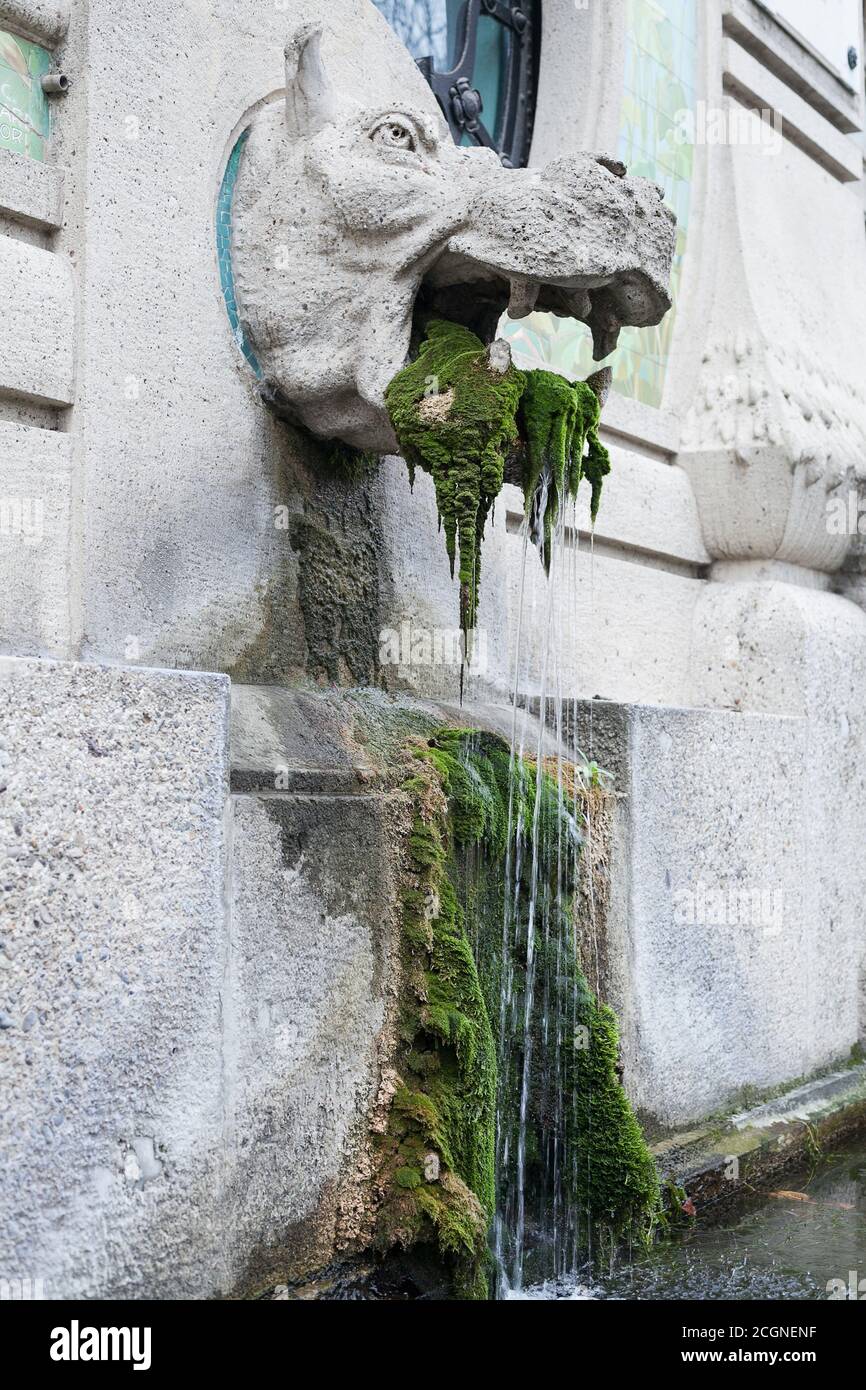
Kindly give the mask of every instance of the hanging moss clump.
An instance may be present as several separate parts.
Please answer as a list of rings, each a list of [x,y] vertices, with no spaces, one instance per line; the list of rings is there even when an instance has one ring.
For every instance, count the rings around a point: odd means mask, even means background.
[[[599,439],[600,402],[593,388],[586,382],[571,382],[560,375],[544,370],[526,372],[526,383],[520,409],[521,436],[525,440],[524,497],[525,508],[539,534],[540,549],[545,569],[549,574],[551,555],[551,539],[556,519],[565,500],[576,498],[581,479],[585,476],[591,483],[591,520],[595,521],[601,497],[602,480],[610,470],[609,453]]]
[[[487,516],[502,486],[509,458],[522,473],[525,504],[538,537],[545,567],[549,572],[553,527],[566,499],[575,498],[582,477],[591,482],[591,517],[594,522],[599,506],[603,479],[610,470],[610,456],[598,436],[601,405],[593,387],[544,370],[522,371],[511,365],[501,372],[492,367],[483,342],[467,328],[441,320],[432,320],[417,358],[392,379],[385,396],[390,418],[412,479],[418,466],[432,474],[453,577],[459,551],[460,625],[466,635],[475,626],[479,590],[481,544]]]
[[[392,380],[386,392],[386,405],[402,451],[411,471],[419,465],[432,475],[453,578],[458,549],[461,592],[461,627],[465,633],[475,626],[480,569],[480,547],[487,515],[503,483],[506,456],[517,440],[516,412],[524,386],[524,373],[510,365],[503,373],[490,369],[488,356],[482,341],[466,327],[436,319],[430,323],[418,357]]]

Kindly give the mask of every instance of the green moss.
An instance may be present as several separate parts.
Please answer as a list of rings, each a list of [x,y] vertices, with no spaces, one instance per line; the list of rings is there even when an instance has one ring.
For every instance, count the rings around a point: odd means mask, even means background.
[[[386,392],[386,404],[402,451],[411,470],[420,466],[432,475],[453,578],[458,550],[461,593],[461,625],[466,632],[475,625],[480,568],[481,542],[487,515],[503,484],[506,455],[517,440],[516,415],[525,380],[523,373],[511,366],[504,374],[489,370],[486,351],[480,339],[467,328],[440,320],[433,320],[416,359],[393,379]]]
[[[417,358],[393,378],[386,392],[386,406],[412,478],[418,466],[432,474],[453,577],[458,551],[462,628],[467,632],[475,625],[480,579],[481,542],[488,514],[503,484],[507,459],[513,455],[522,465],[527,511],[535,505],[542,478],[546,479],[541,557],[549,570],[552,530],[565,499],[575,497],[583,476],[591,483],[591,517],[596,520],[603,478],[610,470],[610,459],[598,436],[600,404],[592,387],[543,370],[522,372],[511,365],[503,374],[490,369],[487,352],[480,339],[467,328],[440,320],[432,320]]]
[[[672,1176],[668,1176],[661,1186],[660,1207],[657,1224],[659,1236],[670,1236],[676,1229],[689,1228],[694,1225],[695,1217],[687,1213],[688,1194],[684,1188],[676,1182]]]
[[[529,515],[543,475],[548,479],[543,521],[542,556],[546,571],[550,568],[552,536],[557,517],[566,499],[575,498],[583,476],[591,482],[591,520],[595,520],[600,502],[602,481],[610,469],[609,454],[597,436],[601,408],[596,392],[585,382],[570,382],[557,374],[542,369],[526,373],[526,384],[520,407],[521,434],[526,441],[526,463],[524,469],[524,505]]]
[[[514,1083],[520,1052],[497,1054],[491,1018],[498,1020],[505,968],[511,973],[519,1001],[526,958],[502,958],[503,859],[508,839],[509,811],[525,842],[537,831],[536,888],[539,903],[564,902],[570,920],[569,852],[580,823],[579,808],[544,768],[516,759],[498,736],[446,728],[412,747],[415,770],[403,783],[414,805],[408,844],[412,873],[404,894],[400,1074],[383,1143],[386,1194],[379,1221],[378,1246],[435,1244],[458,1297],[488,1297],[487,1239],[496,1204],[495,1129],[497,1086],[508,1124],[516,1124]],[[539,973],[535,1074],[526,1136],[527,1184],[537,1183],[554,1131],[574,1158],[565,1198],[580,1218],[584,1247],[600,1255],[626,1239],[647,1239],[658,1217],[660,1200],[655,1166],[617,1075],[618,1043],[614,1014],[595,998],[578,966],[571,927],[557,938],[542,929],[539,915],[534,930]],[[552,987],[565,988],[566,1017],[574,1023],[574,1036],[552,1068],[546,1025]],[[522,854],[517,909],[526,913],[532,855]],[[439,1158],[439,1179],[426,1176],[430,1152]],[[552,1074],[561,1090],[559,1099],[548,1091]]]
[[[425,824],[419,815],[414,820],[410,840],[410,848],[413,859],[417,866],[427,868],[441,865],[444,859],[442,827],[436,824]]]
[[[418,1242],[435,1243],[458,1296],[486,1297],[487,1233],[494,1209],[494,1164],[496,1073],[494,1040],[473,956],[448,869],[453,837],[447,803],[433,765],[425,759],[409,782],[415,810],[408,845],[413,879],[403,894],[404,919],[400,1032],[403,1042],[401,1065],[403,1083],[395,1091],[383,1146],[386,1192],[378,1223],[377,1242],[381,1249],[394,1244],[408,1247]],[[439,1159],[439,1177],[422,1177],[426,1157],[433,1152]]]
[[[572,1139],[579,1159],[576,1168],[576,1196],[588,1223],[588,1243],[600,1253],[626,1239],[648,1242],[661,1211],[661,1194],[656,1167],[617,1074],[618,1034],[613,1010],[597,1001],[582,975],[577,971],[577,998],[573,1085]]]
[[[448,800],[450,820],[455,844],[462,849],[478,846],[491,862],[498,862],[505,855],[509,824],[509,806],[513,823],[525,833],[534,825],[536,796],[540,793],[538,813],[538,833],[543,841],[554,839],[559,833],[563,808],[556,783],[545,771],[538,779],[535,767],[530,761],[517,758],[512,762],[509,748],[499,736],[463,729],[439,731],[424,747],[416,750],[415,756],[430,763],[435,767]]]

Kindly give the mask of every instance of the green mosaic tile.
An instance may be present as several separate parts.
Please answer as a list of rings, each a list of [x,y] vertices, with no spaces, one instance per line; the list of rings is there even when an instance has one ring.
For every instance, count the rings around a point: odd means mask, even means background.
[[[640,110],[648,108],[673,117],[684,108],[694,106],[695,96],[693,83],[680,77],[670,67],[637,48],[635,68],[630,78],[626,80],[627,91],[633,96]]]
[[[0,147],[39,161],[45,161],[50,129],[49,104],[41,85],[41,78],[51,67],[51,54],[39,45],[4,31],[0,31]]]

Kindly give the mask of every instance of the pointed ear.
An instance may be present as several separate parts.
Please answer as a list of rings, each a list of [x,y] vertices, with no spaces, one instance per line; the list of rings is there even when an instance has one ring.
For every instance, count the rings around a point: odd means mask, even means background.
[[[290,138],[300,139],[312,136],[336,119],[336,100],[321,57],[322,27],[320,23],[309,23],[301,27],[287,45],[285,51],[286,93],[286,118]]]

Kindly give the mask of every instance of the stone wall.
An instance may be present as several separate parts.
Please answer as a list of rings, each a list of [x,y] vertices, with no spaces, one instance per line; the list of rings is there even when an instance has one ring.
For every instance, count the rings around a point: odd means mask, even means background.
[[[287,703],[291,740],[257,708],[235,726],[236,783],[248,790],[229,796],[229,681],[222,676],[6,658],[0,672],[0,844],[5,882],[0,934],[0,1082],[5,1100],[0,1128],[0,1262],[6,1279],[41,1279],[46,1297],[204,1297],[258,1289],[286,1275],[316,1269],[362,1242],[370,1212],[363,1191],[366,1133],[387,1055],[403,810],[380,785],[366,789],[338,714],[324,702]],[[256,746],[269,727],[295,777],[314,768],[303,792],[274,793],[272,775],[258,791]],[[320,769],[330,758],[336,774],[323,786]]]
[[[187,0],[176,7],[0,0],[0,29],[38,46],[37,63],[69,75],[69,94],[49,98],[50,132],[24,151],[0,147],[0,284],[6,306],[0,376],[0,627],[10,780],[3,795],[4,901],[0,1057],[8,1072],[2,1272],[45,1277],[52,1292],[199,1295],[257,1285],[289,1258],[315,1265],[354,1228],[353,1156],[376,1089],[378,1041],[388,1018],[388,941],[380,906],[392,887],[389,805],[363,796],[340,733],[283,692],[291,683],[383,684],[453,701],[457,670],[427,663],[382,668],[379,629],[454,630],[457,606],[426,476],[410,491],[401,460],[348,476],[264,406],[222,298],[217,220],[225,167],[248,112],[279,88],[296,0]],[[863,675],[862,540],[828,526],[828,501],[858,515],[866,424],[862,378],[866,283],[862,198],[862,95],[751,0],[715,0],[702,7],[693,101],[733,119],[763,106],[778,142],[695,143],[687,244],[660,405],[614,394],[603,421],[614,464],[590,550],[588,516],[579,513],[571,586],[552,598],[564,691],[611,702],[596,707],[593,753],[619,777],[608,930],[612,996],[623,1018],[627,1087],[646,1115],[669,1127],[730,1103],[740,1086],[775,1087],[841,1058],[864,1036]],[[628,7],[547,1],[534,161],[617,144],[626,65]],[[522,499],[506,488],[484,547],[481,619],[488,665],[466,688],[467,705],[508,703],[520,588]],[[522,695],[539,693],[547,586],[533,554],[526,570]],[[760,895],[754,919],[731,921],[705,894],[735,888]],[[229,678],[261,689],[236,701],[235,798],[228,800]],[[365,0],[343,0],[347,30],[371,23]],[[273,776],[284,766],[296,777],[276,801]]]

